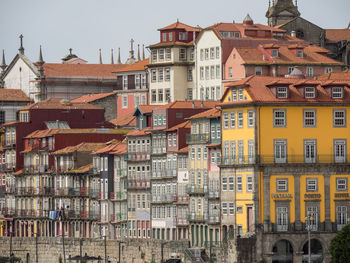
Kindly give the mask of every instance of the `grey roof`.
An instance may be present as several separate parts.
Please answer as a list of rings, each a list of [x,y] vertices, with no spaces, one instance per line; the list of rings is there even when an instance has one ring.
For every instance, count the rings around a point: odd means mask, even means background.
[[[46,121],[45,124],[46,125],[48,129],[70,129],[70,127],[68,123],[69,122],[63,121]]]

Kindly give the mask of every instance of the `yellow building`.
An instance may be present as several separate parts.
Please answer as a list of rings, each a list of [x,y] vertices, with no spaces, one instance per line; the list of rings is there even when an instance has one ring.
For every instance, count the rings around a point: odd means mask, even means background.
[[[336,232],[348,223],[350,193],[348,184],[350,177],[350,171],[348,155],[350,134],[347,126],[349,122],[347,111],[350,107],[349,83],[330,81],[318,81],[301,79],[293,76],[289,78],[280,78],[255,76],[229,84],[222,98],[222,141],[221,188],[232,189],[232,197],[235,213],[231,216],[236,236],[243,237],[256,236],[256,260],[264,258],[269,262],[300,262],[307,257],[307,224],[312,232],[311,237],[312,255],[315,260],[329,261],[329,242]]]

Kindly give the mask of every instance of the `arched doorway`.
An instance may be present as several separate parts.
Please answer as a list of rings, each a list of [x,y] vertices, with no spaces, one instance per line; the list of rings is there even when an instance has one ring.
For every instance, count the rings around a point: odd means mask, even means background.
[[[322,245],[320,241],[316,239],[311,239],[311,262],[314,263],[322,263],[323,261],[323,249]],[[308,241],[304,244],[303,249],[303,262],[308,262],[308,243],[309,243]]]
[[[273,250],[272,251],[274,254],[272,258],[272,263],[293,263],[293,248],[291,244],[288,240],[280,240],[273,246]]]

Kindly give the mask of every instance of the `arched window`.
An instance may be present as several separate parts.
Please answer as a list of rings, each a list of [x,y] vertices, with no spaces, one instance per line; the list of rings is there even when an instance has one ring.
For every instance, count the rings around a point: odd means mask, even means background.
[[[274,254],[272,259],[272,263],[293,263],[293,248],[290,242],[286,240],[279,240],[274,246],[272,251]]]
[[[311,254],[312,262],[315,263],[322,263],[323,261],[323,249],[322,245],[320,241],[316,239],[311,239]],[[303,262],[308,262],[308,241],[304,244],[303,249]]]

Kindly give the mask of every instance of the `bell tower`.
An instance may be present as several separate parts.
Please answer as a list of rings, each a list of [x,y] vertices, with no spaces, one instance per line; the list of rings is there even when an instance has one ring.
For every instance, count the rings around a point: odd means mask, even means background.
[[[272,0],[272,6],[271,4],[271,0],[269,0],[269,7],[266,16],[268,20],[268,25],[272,27],[280,25],[285,23],[297,17],[300,17],[300,13],[298,10],[298,5],[297,0],[293,3],[293,0]]]

